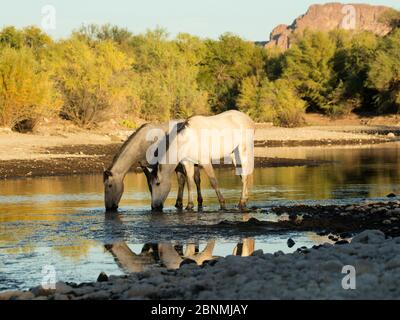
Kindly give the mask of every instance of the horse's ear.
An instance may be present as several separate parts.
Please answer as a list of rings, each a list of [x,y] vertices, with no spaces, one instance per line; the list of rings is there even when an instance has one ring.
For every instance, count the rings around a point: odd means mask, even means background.
[[[106,181],[109,177],[113,176],[112,172],[109,170],[105,170],[103,173],[103,181]]]
[[[161,170],[162,167],[161,166],[158,162],[157,165],[155,167],[154,174],[156,183],[158,183],[159,184],[161,180],[160,178]]]

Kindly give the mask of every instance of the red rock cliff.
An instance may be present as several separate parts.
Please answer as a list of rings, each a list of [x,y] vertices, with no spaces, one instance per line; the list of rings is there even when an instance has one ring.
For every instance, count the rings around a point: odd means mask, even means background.
[[[270,36],[270,40],[265,47],[278,47],[286,51],[290,46],[290,42],[291,38],[294,33],[300,33],[307,29],[313,31],[330,31],[336,29],[341,29],[371,31],[379,35],[384,35],[390,32],[390,27],[380,22],[379,17],[390,7],[380,6],[376,6],[364,4],[353,4],[330,3],[321,5],[312,5],[305,14],[296,19],[291,25],[279,25],[273,30]]]

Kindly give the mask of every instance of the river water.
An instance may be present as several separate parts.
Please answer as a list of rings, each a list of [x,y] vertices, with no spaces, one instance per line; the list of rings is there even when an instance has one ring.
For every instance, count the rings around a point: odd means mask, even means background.
[[[254,217],[260,220],[277,220],[276,216],[264,212],[270,207],[278,205],[311,204],[335,204],[356,203],[363,199],[378,200],[386,199],[388,193],[400,193],[399,156],[399,145],[395,143],[361,148],[272,148],[270,156],[326,160],[330,163],[311,167],[284,167],[256,169],[252,183],[252,191],[250,205],[260,209],[244,215],[238,212],[234,208],[239,199],[241,185],[240,178],[234,175],[234,170],[226,169],[217,170],[217,176],[223,193],[231,210],[227,212],[218,212],[218,204],[215,194],[204,176],[202,182],[205,207],[203,212],[191,212],[177,213],[173,207],[177,188],[175,180],[164,214],[151,214],[148,209],[150,204],[146,181],[143,174],[128,174],[125,185],[125,191],[119,215],[105,215],[103,207],[103,195],[102,176],[70,176],[0,181],[0,291],[27,288],[41,284],[44,270],[52,267],[57,281],[84,282],[95,281],[100,272],[116,275],[129,271],[139,271],[163,263],[157,250],[158,246],[170,246],[180,257],[187,248],[192,247],[201,252],[209,245],[213,245],[212,256],[224,256],[235,253],[245,255],[259,249],[272,253],[277,251],[292,252],[303,246],[308,247],[330,241],[311,232],[268,232],[264,234],[240,233],[236,230],[217,229],[208,227],[224,220],[241,221]],[[122,250],[110,250],[110,245],[116,245],[120,248],[130,248],[129,252]],[[296,243],[294,247],[288,248],[287,241],[291,237]]]

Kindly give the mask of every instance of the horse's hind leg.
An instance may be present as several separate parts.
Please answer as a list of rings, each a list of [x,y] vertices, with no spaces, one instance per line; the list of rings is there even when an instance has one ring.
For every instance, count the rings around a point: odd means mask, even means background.
[[[186,208],[186,210],[190,210],[189,211],[193,210],[194,206],[193,193],[195,186],[196,185],[194,180],[195,172],[194,163],[184,162],[183,165],[185,169],[187,179],[188,183],[188,204]]]
[[[243,175],[241,176],[242,182],[242,186],[243,184],[241,198],[239,204],[239,209],[245,209],[246,207],[247,201],[249,197],[248,194],[248,186],[249,176],[245,175]]]
[[[183,167],[178,167],[176,171],[178,182],[178,192],[177,199],[175,207],[180,210],[183,209],[183,199],[184,189],[186,181],[186,175],[184,171]]]
[[[241,176],[242,182],[242,191],[240,200],[239,205],[239,209],[244,210],[246,207],[247,201],[249,196],[248,195],[248,186],[249,180],[248,163],[247,154],[246,156],[245,148],[239,146],[234,152],[233,157],[234,162],[236,169],[236,173]]]
[[[222,211],[226,209],[225,205],[225,201],[219,189],[218,182],[215,176],[215,173],[213,168],[211,164],[206,164],[208,165],[203,165],[204,170],[208,177],[210,181],[211,186],[213,187],[216,192],[220,205]]]
[[[198,207],[200,210],[203,206],[203,198],[201,192],[201,184],[200,167],[197,165],[195,165],[194,170],[194,181],[196,185],[197,191]]]

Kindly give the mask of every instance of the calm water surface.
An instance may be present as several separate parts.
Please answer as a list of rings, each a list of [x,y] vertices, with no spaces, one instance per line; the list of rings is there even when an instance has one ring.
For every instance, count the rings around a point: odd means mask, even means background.
[[[143,175],[131,174],[126,178],[125,191],[119,216],[105,216],[103,208],[103,189],[101,176],[79,176],[0,181],[0,290],[23,289],[41,284],[43,266],[50,265],[55,267],[57,280],[77,282],[95,281],[100,272],[117,275],[125,272],[121,257],[117,251],[112,253],[107,249],[111,244],[127,245],[133,253],[129,253],[134,264],[138,261],[141,269],[160,262],[156,259],[140,259],[145,244],[179,246],[185,248],[192,243],[201,252],[210,241],[215,243],[212,256],[225,256],[233,253],[236,247],[240,248],[242,243],[252,243],[251,250],[262,249],[266,252],[291,252],[302,246],[309,246],[329,241],[312,233],[296,232],[253,234],[240,234],[234,230],[219,231],[206,226],[225,220],[244,220],[254,217],[260,220],[277,220],[276,216],[256,211],[245,215],[233,210],[239,199],[241,184],[233,170],[223,169],[216,171],[222,191],[231,207],[230,212],[220,213],[214,191],[210,188],[207,179],[203,177],[203,193],[206,206],[203,213],[178,213],[173,208],[177,188],[175,180],[165,214],[151,214],[148,210],[150,204],[146,181]],[[252,183],[251,205],[264,209],[277,205],[304,204],[339,204],[356,202],[365,199],[380,200],[392,192],[400,194],[399,143],[359,149],[349,148],[321,149],[317,148],[281,149],[271,149],[271,154],[281,157],[298,157],[327,160],[332,162],[318,167],[292,167],[256,169]],[[285,243],[290,236],[297,244],[290,250]]]

